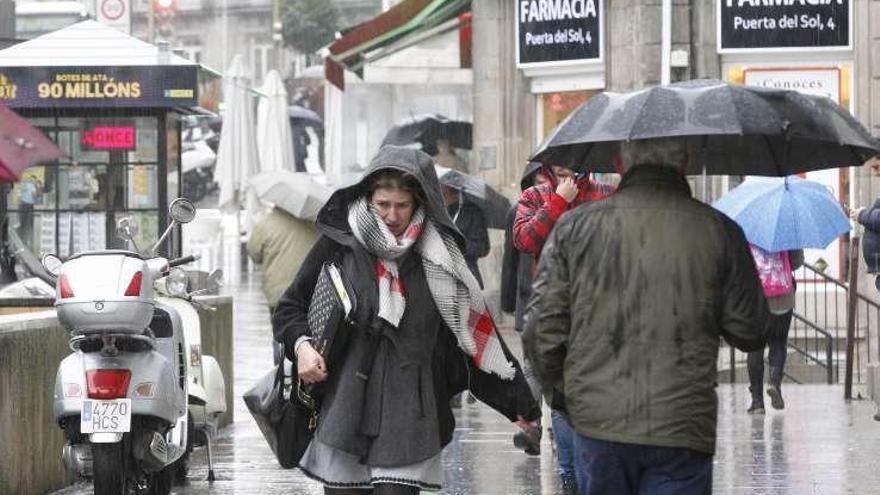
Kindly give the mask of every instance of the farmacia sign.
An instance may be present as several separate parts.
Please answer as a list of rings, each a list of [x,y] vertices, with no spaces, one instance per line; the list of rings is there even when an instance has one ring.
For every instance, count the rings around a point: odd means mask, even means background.
[[[589,61],[602,61],[604,0],[516,0],[517,28],[518,65],[523,66],[551,64],[562,62]]]

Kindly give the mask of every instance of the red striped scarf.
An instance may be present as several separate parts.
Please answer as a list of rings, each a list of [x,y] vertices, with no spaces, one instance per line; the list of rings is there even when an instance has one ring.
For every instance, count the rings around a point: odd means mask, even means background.
[[[420,207],[416,212],[407,229],[398,241],[364,197],[352,203],[349,209],[348,221],[354,235],[367,250],[376,256],[376,274],[379,284],[379,316],[396,327],[399,323],[406,307],[405,289],[399,278],[396,260],[414,245],[421,258],[430,292],[441,317],[455,336],[459,347],[471,357],[478,368],[506,379],[514,378],[515,369],[504,354],[494,322],[489,312],[478,283],[469,269],[453,234],[437,228]]]

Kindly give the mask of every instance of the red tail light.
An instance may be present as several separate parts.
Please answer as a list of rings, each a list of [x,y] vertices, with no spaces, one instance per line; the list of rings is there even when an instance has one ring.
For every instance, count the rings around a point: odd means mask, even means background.
[[[63,274],[59,276],[58,285],[59,283],[61,297],[62,299],[74,297],[74,293],[71,287],[68,278]]]
[[[87,394],[89,398],[106,400],[126,397],[131,375],[130,370],[120,369],[98,369],[86,371],[87,387]]]
[[[140,296],[141,286],[143,274],[140,270],[134,274],[124,294],[126,296]]]

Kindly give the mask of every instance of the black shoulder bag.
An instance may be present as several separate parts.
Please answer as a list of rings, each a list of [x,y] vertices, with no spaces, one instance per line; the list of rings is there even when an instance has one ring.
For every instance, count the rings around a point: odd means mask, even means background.
[[[297,466],[312,438],[317,425],[318,411],[313,399],[300,385],[298,380],[294,388],[293,376],[285,375],[283,362],[259,380],[255,386],[244,394],[243,399],[282,468],[292,468]]]

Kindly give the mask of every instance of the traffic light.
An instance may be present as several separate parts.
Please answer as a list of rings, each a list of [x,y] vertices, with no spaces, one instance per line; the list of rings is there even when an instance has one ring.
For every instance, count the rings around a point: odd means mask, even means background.
[[[166,18],[174,16],[177,10],[178,6],[178,0],[152,0],[154,8],[154,12],[158,18]]]

